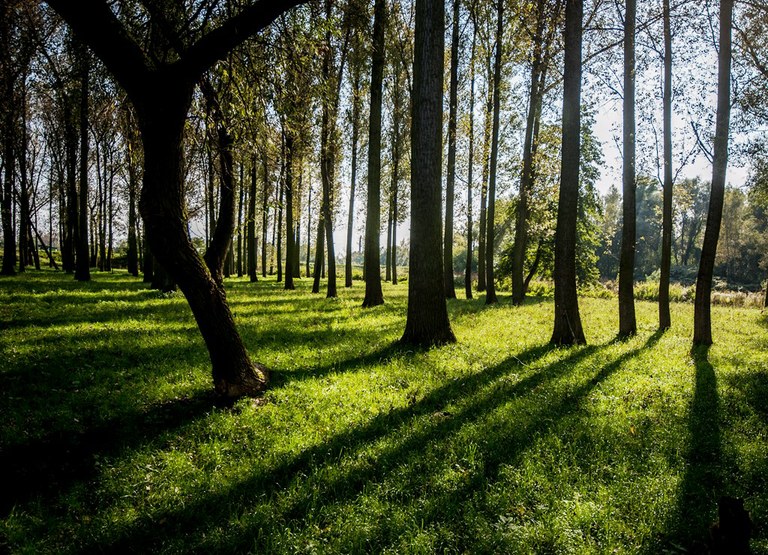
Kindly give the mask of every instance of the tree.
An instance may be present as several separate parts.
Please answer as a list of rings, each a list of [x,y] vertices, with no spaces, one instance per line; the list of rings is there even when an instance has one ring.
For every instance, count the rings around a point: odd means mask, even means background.
[[[368,188],[365,239],[364,269],[365,277],[365,296],[362,307],[373,307],[384,303],[381,285],[380,264],[380,216],[381,204],[380,200],[381,180],[382,93],[385,56],[386,0],[376,0],[374,6],[374,14],[370,94],[370,113],[368,155]]]
[[[456,298],[453,262],[454,216],[454,197],[456,166],[456,146],[457,124],[459,47],[459,32],[460,0],[453,0],[453,7],[449,97],[448,141],[446,188],[446,203],[444,237],[443,241],[444,255],[443,267],[444,271],[444,284],[446,297],[450,299]]]
[[[121,21],[108,3],[100,0],[85,0],[75,3],[64,0],[48,0],[49,4],[69,23],[76,33],[99,57],[128,95],[135,109],[144,149],[144,181],[141,194],[140,206],[148,242],[153,253],[178,284],[188,301],[210,354],[216,392],[228,396],[252,395],[264,389],[268,381],[267,369],[251,361],[238,333],[222,287],[213,278],[187,236],[181,171],[183,130],[195,85],[210,67],[237,46],[269,24],[283,12],[299,4],[301,0],[289,0],[248,4],[225,19],[217,26],[188,29],[183,34],[179,31],[190,19],[165,12],[162,33],[169,45],[164,57],[152,56],[133,38],[125,22]]]
[[[555,307],[554,328],[550,343],[562,345],[581,344],[586,343],[580,319],[576,281],[576,234],[579,188],[581,63],[583,0],[566,0],[564,47],[565,55],[563,105],[561,177],[556,231],[554,280],[555,284]]]
[[[619,337],[627,337],[635,334],[637,330],[634,301],[634,279],[636,236],[636,214],[635,137],[636,133],[635,116],[635,36],[636,0],[626,0],[624,28],[624,85],[623,108],[623,216],[621,253],[619,265]]]
[[[426,346],[456,341],[449,322],[443,283],[443,259],[441,245],[441,231],[442,109],[444,46],[444,4],[442,0],[416,0],[415,47],[413,71],[411,147],[411,220],[409,266],[409,293],[406,326],[401,343]]]
[[[669,0],[663,0],[664,56],[663,128],[663,155],[664,161],[663,186],[662,242],[659,289],[659,329],[664,330],[671,327],[671,318],[669,302],[669,294],[672,242],[672,217],[673,183],[672,158],[672,44]]]
[[[501,80],[501,74],[503,43],[503,18],[504,0],[497,0],[497,14],[496,47],[494,63],[493,86],[493,114],[491,151],[490,155],[486,223],[485,261],[486,295],[485,304],[493,304],[498,302],[495,290],[494,275],[494,247],[496,187],[499,143]]]
[[[473,250],[473,241],[472,196],[474,176],[473,174],[474,166],[474,133],[475,81],[475,65],[477,34],[477,26],[474,21],[474,17],[471,18],[473,30],[470,60],[470,90],[469,105],[468,160],[467,193],[467,243],[465,277],[465,295],[467,299],[473,299],[472,286]]]
[[[718,83],[716,126],[714,144],[713,172],[707,220],[697,278],[694,305],[694,345],[712,345],[710,305],[713,273],[722,215],[728,157],[728,149],[730,114],[731,44],[731,33],[733,13],[733,0],[721,0],[719,19]]]
[[[89,243],[88,234],[88,163],[89,149],[88,126],[89,91],[90,66],[89,53],[85,46],[81,44],[78,49],[78,59],[80,74],[80,163],[79,169],[80,185],[78,196],[79,203],[78,210],[79,215],[76,239],[75,279],[79,281],[90,281],[90,262],[88,252]]]

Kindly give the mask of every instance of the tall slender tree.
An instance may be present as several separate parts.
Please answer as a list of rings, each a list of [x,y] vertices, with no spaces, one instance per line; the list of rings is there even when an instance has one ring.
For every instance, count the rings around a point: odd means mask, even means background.
[[[636,188],[635,165],[636,137],[635,112],[635,44],[636,0],[626,0],[624,24],[624,84],[623,107],[623,194],[622,198],[623,214],[621,252],[619,270],[619,337],[627,337],[636,334],[636,321],[634,299],[634,275],[636,240]]]
[[[728,156],[731,96],[730,91],[732,38],[733,0],[720,0],[719,27],[718,74],[718,84],[716,126],[714,144],[713,171],[708,212],[696,284],[696,290],[694,302],[694,331],[693,344],[698,345],[712,345],[710,305],[713,273],[722,217]]]
[[[385,61],[385,36],[387,8],[385,0],[375,0],[374,13],[370,93],[369,139],[368,144],[368,181],[364,263],[365,267],[365,296],[362,307],[373,307],[384,303],[381,281],[380,264],[380,251],[381,203],[380,199],[381,183],[381,155],[383,76]]]
[[[554,329],[550,342],[561,345],[582,344],[586,342],[579,312],[576,278],[576,234],[579,200],[580,151],[580,116],[583,0],[566,0],[564,45],[565,55],[562,128],[562,145],[560,186],[555,243],[555,265],[554,269],[555,301]]]
[[[662,240],[660,274],[659,291],[659,329],[664,330],[671,326],[671,318],[669,300],[672,242],[673,210],[672,127],[672,45],[670,11],[670,0],[663,0],[664,66],[663,119],[663,197],[662,220]]]
[[[472,16],[471,19],[473,30],[469,64],[470,64],[470,84],[469,107],[468,155],[467,196],[467,242],[465,276],[465,295],[468,300],[473,298],[472,288],[473,278],[473,217],[472,198],[474,183],[474,116],[475,100],[474,96],[475,90],[475,64],[477,33],[477,27]]]
[[[456,298],[453,262],[454,206],[456,163],[457,122],[458,100],[459,34],[460,0],[453,0],[453,5],[449,98],[448,136],[447,140],[448,144],[446,178],[446,204],[443,249],[444,249],[444,282],[446,297],[451,300]]]
[[[486,280],[486,293],[485,304],[493,304],[498,302],[495,288],[494,271],[495,215],[496,187],[499,143],[501,79],[503,43],[504,0],[497,0],[497,14],[496,47],[494,62],[493,93],[493,116],[488,188],[486,224],[485,274]]]
[[[426,346],[454,342],[455,338],[449,321],[443,284],[443,259],[441,246],[442,218],[441,210],[442,130],[443,109],[442,105],[444,54],[444,0],[416,0],[415,29],[415,46],[413,71],[411,148],[411,217],[407,320],[402,343]]]
[[[80,76],[80,104],[79,108],[80,130],[80,141],[79,190],[78,194],[79,204],[78,210],[79,216],[77,232],[75,277],[76,281],[90,281],[90,271],[88,223],[88,170],[89,148],[88,123],[89,101],[90,63],[89,58],[90,54],[85,45],[80,44],[78,50],[78,57]]]

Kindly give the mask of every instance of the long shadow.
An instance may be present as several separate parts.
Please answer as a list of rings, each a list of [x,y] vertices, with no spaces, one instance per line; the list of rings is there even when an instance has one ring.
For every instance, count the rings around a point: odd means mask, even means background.
[[[720,402],[717,390],[717,379],[713,366],[708,358],[708,346],[696,346],[690,351],[695,364],[695,384],[694,395],[690,405],[688,427],[689,437],[685,458],[686,464],[684,474],[678,490],[676,511],[666,535],[670,541],[678,545],[689,546],[707,538],[708,527],[716,518],[717,501],[719,496],[724,494],[724,461],[719,413]]]
[[[52,432],[34,440],[0,449],[0,474],[4,480],[3,494],[0,498],[0,518],[6,517],[14,506],[20,505],[38,497],[50,499],[67,491],[76,483],[93,479],[97,472],[96,464],[99,458],[117,455],[121,452],[151,442],[160,435],[178,430],[222,403],[210,391],[204,391],[187,398],[177,399],[154,405],[145,410],[122,414],[112,419],[78,430],[63,430]]]
[[[324,505],[343,502],[356,496],[370,482],[386,476],[397,466],[412,457],[422,454],[425,444],[443,439],[514,397],[522,396],[558,377],[572,365],[596,352],[599,348],[594,346],[582,347],[540,370],[518,381],[498,380],[512,371],[541,357],[553,349],[548,344],[527,350],[497,365],[459,381],[454,381],[433,390],[413,404],[378,415],[364,426],[339,433],[328,441],[305,450],[290,460],[259,473],[240,483],[234,484],[219,493],[202,497],[180,509],[166,511],[161,514],[139,519],[110,544],[98,544],[89,547],[98,550],[129,549],[143,551],[152,551],[160,537],[151,522],[163,521],[168,533],[188,534],[208,525],[200,515],[221,514],[233,505],[246,506],[257,499],[279,495],[286,485],[298,480],[306,480],[302,485],[308,489],[306,496],[298,495],[280,505],[282,514],[275,514],[273,518],[300,521],[307,516],[315,500],[320,499]],[[387,437],[402,438],[397,446],[380,454],[372,466],[364,457],[340,476],[317,484],[309,484],[306,477],[321,468],[338,464],[340,457],[364,448]],[[440,417],[446,406],[465,398],[497,380],[501,383],[465,402],[461,410],[447,418]],[[241,536],[233,535],[232,543],[218,549],[238,551],[246,548],[255,536],[245,533]],[[431,415],[429,423],[415,431],[412,426],[415,419]],[[533,438],[522,436],[518,450]]]

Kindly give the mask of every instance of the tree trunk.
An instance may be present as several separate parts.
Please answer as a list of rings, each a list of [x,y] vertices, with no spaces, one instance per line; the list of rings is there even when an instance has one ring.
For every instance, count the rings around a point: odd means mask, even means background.
[[[135,162],[134,153],[136,145],[129,139],[127,145],[128,192],[129,194],[128,235],[127,268],[129,273],[134,276],[138,276],[139,271],[138,256],[137,229],[137,201],[138,179]]]
[[[576,279],[576,231],[579,197],[581,63],[583,0],[566,0],[565,33],[564,43],[565,49],[561,177],[555,244],[555,307],[554,328],[550,343],[561,345],[582,344],[586,342],[583,331],[579,312]]]
[[[444,283],[446,298],[451,299],[456,298],[453,262],[454,208],[456,157],[457,116],[458,94],[459,34],[459,16],[460,0],[453,0],[453,11],[451,51],[448,132],[448,140],[446,188],[446,205],[444,235],[443,243],[444,255],[443,269],[444,273]]]
[[[380,200],[381,178],[381,131],[383,84],[383,74],[385,57],[386,0],[375,0],[374,9],[373,42],[372,47],[369,138],[368,151],[368,192],[365,237],[365,252],[364,256],[365,272],[365,296],[362,307],[373,307],[384,303],[381,285],[380,262],[380,216],[381,204]]]
[[[254,282],[258,281],[257,266],[257,253],[256,222],[256,206],[257,184],[257,160],[254,155],[251,162],[250,189],[248,199],[247,230],[247,262],[248,274],[250,282]]]
[[[659,329],[664,330],[671,327],[671,319],[669,298],[672,240],[673,212],[672,132],[672,59],[670,9],[669,0],[663,0],[664,54],[663,132],[664,179],[663,186],[662,246],[659,291]]]
[[[245,202],[244,170],[243,163],[240,161],[239,168],[240,177],[239,182],[239,196],[238,207],[237,230],[237,252],[236,271],[238,277],[242,277],[244,272],[243,263],[243,206]]]
[[[275,227],[277,235],[276,242],[276,264],[277,272],[276,281],[281,283],[283,278],[282,267],[282,240],[283,226],[282,222],[284,205],[283,201],[284,197],[284,175],[281,175],[279,185],[279,191],[277,219]]]
[[[473,215],[472,206],[474,151],[474,111],[475,101],[474,97],[475,89],[475,60],[477,28],[473,19],[473,31],[470,61],[470,95],[468,145],[468,165],[467,188],[467,244],[465,278],[465,295],[466,299],[473,299],[472,289],[473,235]]]
[[[310,241],[312,225],[312,212],[311,208],[312,194],[312,182],[310,179],[309,184],[308,192],[307,211],[307,245],[306,254],[305,273],[308,278],[311,274],[310,262],[311,252],[311,239]]]
[[[78,50],[79,54],[81,87],[80,94],[80,162],[79,219],[79,223],[77,232],[76,253],[75,279],[79,281],[90,281],[90,269],[88,236],[88,153],[89,149],[88,134],[89,72],[90,74],[89,54],[85,47],[81,46]]]
[[[361,80],[361,71],[357,63],[353,68],[352,114],[351,161],[351,171],[350,190],[349,207],[347,227],[346,250],[345,269],[345,287],[352,287],[352,240],[354,221],[354,212],[355,194],[357,175],[357,155],[360,123],[361,101],[359,91]]]
[[[537,22],[532,46],[533,52],[530,79],[530,86],[528,110],[523,148],[523,166],[520,182],[515,224],[515,235],[513,249],[512,288],[512,304],[519,307],[524,301],[526,292],[523,278],[525,261],[528,243],[529,196],[533,185],[533,169],[536,137],[534,131],[540,110],[543,95],[540,89],[544,60],[544,28],[547,22],[545,1],[539,0],[537,4]]]
[[[233,171],[233,156],[232,151],[233,139],[222,123],[218,123],[217,128],[217,147],[220,163],[220,169],[219,206],[218,215],[209,246],[205,254],[204,259],[214,279],[221,285],[225,269],[225,264],[231,251],[231,244],[235,223],[235,190]],[[232,268],[226,268],[227,273]]]
[[[634,282],[634,269],[636,242],[636,188],[635,165],[635,36],[636,0],[626,0],[624,31],[624,86],[623,109],[623,195],[622,199],[623,209],[622,239],[618,282],[619,288],[619,337],[629,337],[636,333],[636,323],[633,288]]]
[[[210,354],[215,390],[222,395],[232,397],[255,394],[265,389],[269,375],[263,366],[252,363],[237,331],[221,283],[215,280],[187,236],[184,213],[183,182],[181,167],[182,155],[182,139],[185,117],[191,100],[192,84],[165,83],[155,89],[161,91],[178,87],[178,93],[165,97],[153,97],[151,102],[137,106],[145,155],[144,185],[142,190],[140,206],[151,251],[176,282],[188,301]]]
[[[294,213],[293,190],[293,160],[294,138],[290,132],[286,133],[284,128],[284,134],[283,141],[284,147],[283,152],[284,162],[286,228],[286,246],[285,269],[285,278],[284,289],[289,290],[294,290],[295,286],[293,280],[295,240],[295,233],[293,217]]]
[[[488,190],[486,224],[486,250],[485,254],[486,274],[486,292],[485,305],[498,303],[495,289],[494,272],[495,214],[495,198],[497,174],[500,118],[500,99],[501,73],[503,46],[503,12],[504,2],[500,0],[497,3],[497,22],[496,45],[494,68],[493,117],[491,153],[489,165],[490,171]]]
[[[486,248],[487,226],[487,197],[490,166],[491,135],[492,133],[494,88],[493,83],[493,72],[491,64],[491,55],[489,52],[486,61],[486,102],[483,135],[483,163],[479,221],[478,256],[478,292],[486,291]]]
[[[442,224],[441,201],[442,147],[444,33],[444,0],[417,0],[415,18],[415,42],[412,99],[411,160],[411,218],[407,322],[401,342],[422,346],[441,344],[456,341],[448,317],[443,279],[443,255],[441,247]]]
[[[10,2],[3,2],[0,6],[0,67],[3,71],[0,75],[0,97],[5,104],[0,122],[2,134],[2,155],[4,170],[1,213],[2,219],[4,250],[1,275],[14,275],[16,263],[16,236],[13,221],[13,204],[15,176],[15,150],[14,145],[16,122],[13,106],[15,93],[14,76],[11,55],[11,36],[12,8]]]
[[[390,194],[387,223],[386,245],[385,258],[385,281],[391,281],[391,265],[392,259],[391,257],[392,253],[391,249],[392,245],[392,199]]]
[[[323,216],[322,213],[319,215],[318,222],[314,265],[313,272],[313,282],[312,293],[319,293],[320,287],[320,283],[324,254],[324,233],[325,229],[323,221]]]
[[[721,224],[728,157],[728,148],[730,113],[731,35],[734,0],[720,0],[720,35],[718,59],[718,89],[716,127],[714,145],[713,173],[707,220],[699,266],[694,304],[694,333],[693,344],[698,345],[712,345],[710,304],[713,272]]]
[[[262,241],[261,262],[262,277],[266,279],[267,273],[267,255],[269,204],[268,200],[270,195],[269,186],[269,175],[268,162],[267,147],[266,140],[263,147],[262,156],[263,182],[262,199],[262,224],[261,237]]]

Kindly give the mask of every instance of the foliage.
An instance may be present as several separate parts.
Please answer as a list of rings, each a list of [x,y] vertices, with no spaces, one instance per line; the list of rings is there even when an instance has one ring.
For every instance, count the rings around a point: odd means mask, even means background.
[[[715,344],[708,356],[690,352],[690,305],[673,304],[673,328],[664,334],[656,333],[656,305],[638,301],[639,334],[628,341],[614,342],[616,313],[614,300],[581,299],[590,346],[562,349],[549,347],[552,303],[542,299],[514,309],[505,302],[487,309],[481,301],[456,300],[448,304],[459,343],[440,349],[412,352],[394,346],[404,324],[406,287],[386,285],[387,305],[362,311],[360,287],[342,291],[332,302],[309,294],[309,283],[299,280],[297,292],[286,292],[274,281],[227,280],[228,296],[250,352],[273,370],[273,386],[263,398],[221,407],[209,395],[208,359],[191,316],[180,295],[164,296],[121,274],[94,273],[94,282],[82,285],[53,272],[32,272],[26,276],[0,281],[0,411],[0,459],[5,480],[0,545],[10,552],[49,553],[112,552],[411,553],[661,553],[706,538],[719,494],[743,496],[756,524],[753,552],[768,553],[768,497],[763,439],[768,432],[768,322],[760,310],[714,308]]]

